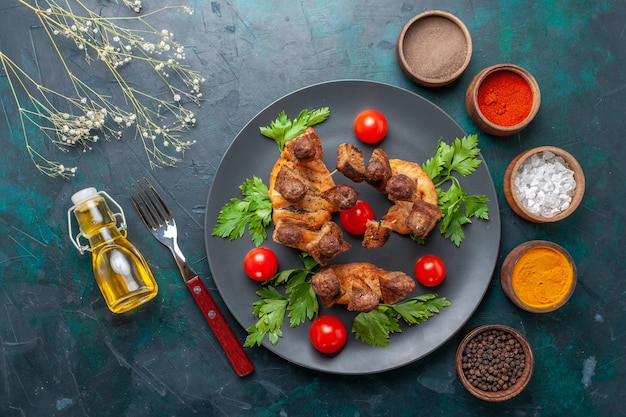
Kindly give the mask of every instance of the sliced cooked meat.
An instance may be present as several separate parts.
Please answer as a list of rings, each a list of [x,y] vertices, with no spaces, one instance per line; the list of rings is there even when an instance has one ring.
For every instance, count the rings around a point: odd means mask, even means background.
[[[343,242],[340,236],[338,236],[335,234],[329,234],[321,237],[318,242],[317,248],[319,252],[320,256],[325,257],[331,258],[335,256],[341,249]]]
[[[340,210],[346,210],[352,208],[356,202],[358,198],[359,193],[354,187],[344,184],[339,184],[332,188],[327,190],[322,193],[322,197],[328,201],[333,204]]]
[[[380,280],[381,293],[383,302],[387,304],[393,304],[404,298],[414,290],[415,286],[415,281],[409,276],[402,272],[396,271],[381,275]]]
[[[314,160],[321,160],[323,157],[323,149],[319,137],[314,129],[308,126],[304,133],[286,143],[283,153],[286,158],[298,162],[306,162]]]
[[[305,137],[295,142],[294,151],[294,156],[300,160],[305,161],[315,159],[319,159],[318,154],[319,150],[315,142],[308,137]]]
[[[369,161],[365,169],[366,182],[384,194],[387,182],[392,175],[392,170],[386,153],[382,149],[378,148],[373,151],[373,152]]]
[[[375,310],[381,301],[389,304],[397,302],[411,293],[415,287],[415,282],[411,277],[401,271],[387,271],[365,261],[345,264],[335,264],[323,269],[314,276],[315,283],[312,287],[315,293],[319,296],[322,303],[325,307],[330,307],[335,304],[347,305],[348,310],[364,312]],[[340,289],[336,289],[335,277],[339,281]]]
[[[436,206],[422,200],[415,200],[411,210],[406,219],[406,226],[412,231],[410,232],[420,238],[424,238],[435,226],[441,215],[441,210]]]
[[[402,174],[396,174],[391,176],[387,182],[385,190],[391,200],[396,200],[413,201],[415,198],[415,194],[417,185],[416,182],[406,175]]]
[[[300,201],[303,199],[307,191],[306,185],[294,175],[293,171],[288,169],[286,166],[282,166],[278,173],[276,180],[275,188],[288,202],[293,203]]]
[[[293,247],[303,240],[303,232],[304,228],[293,224],[288,224],[282,226],[275,229],[273,236],[274,241],[275,241],[286,246]]]
[[[390,163],[394,175],[403,174],[414,180],[416,184],[416,192],[415,199],[420,199],[435,205],[438,205],[438,197],[436,188],[428,174],[422,169],[420,165],[414,162],[398,159],[390,159]]]
[[[361,151],[352,144],[343,143],[338,146],[336,169],[346,177],[351,180],[358,183],[365,181],[365,166],[364,157]]]
[[[357,276],[353,276],[351,282],[350,296],[347,308],[349,311],[368,312],[372,311],[378,308],[380,301],[380,295],[372,290],[366,283]]]
[[[391,236],[392,230],[389,226],[382,222],[374,220],[368,220],[366,223],[366,230],[362,242],[362,247],[369,249],[375,249],[384,246]]]
[[[341,230],[337,224],[331,221],[327,222],[318,230],[309,230],[306,226],[291,223],[288,218],[275,225],[275,229],[272,237],[275,242],[309,253],[313,259],[321,265],[325,265],[338,254],[346,251],[350,248],[350,244],[343,239],[343,235]]]
[[[316,294],[323,298],[333,297],[337,296],[341,294],[341,283],[339,279],[335,273],[333,269],[326,269],[314,275],[311,282],[312,288]]]

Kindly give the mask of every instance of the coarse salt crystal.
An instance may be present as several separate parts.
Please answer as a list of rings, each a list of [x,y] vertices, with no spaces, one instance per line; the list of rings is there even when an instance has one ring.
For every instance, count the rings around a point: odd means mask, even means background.
[[[533,214],[548,218],[553,217],[569,207],[576,187],[574,173],[562,157],[548,151],[544,151],[533,155],[525,160],[519,167],[514,183],[516,195],[524,207]]]

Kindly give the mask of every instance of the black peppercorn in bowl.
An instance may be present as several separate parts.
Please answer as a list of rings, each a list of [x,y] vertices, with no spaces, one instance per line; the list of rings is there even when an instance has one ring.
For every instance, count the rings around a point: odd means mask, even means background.
[[[534,365],[534,356],[530,345],[523,335],[514,329],[503,325],[493,324],[478,327],[467,334],[460,343],[456,353],[456,367],[459,378],[464,387],[474,396],[485,401],[497,402],[511,399],[524,390],[531,379]]]

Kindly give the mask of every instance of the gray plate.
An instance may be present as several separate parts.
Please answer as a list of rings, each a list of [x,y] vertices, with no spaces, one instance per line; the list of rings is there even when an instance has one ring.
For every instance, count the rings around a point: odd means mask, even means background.
[[[277,145],[259,133],[259,127],[268,125],[283,109],[292,120],[304,109],[330,108],[330,118],[316,127],[324,147],[326,164],[332,170],[335,165],[337,145],[343,142],[353,142],[368,158],[374,146],[361,144],[354,136],[352,126],[355,116],[362,110],[373,107],[386,115],[389,126],[388,136],[379,144],[390,157],[412,160],[421,163],[433,155],[439,138],[449,142],[466,134],[452,118],[431,102],[411,92],[384,83],[356,80],[344,80],[323,83],[300,89],[278,100],[263,110],[242,129],[225,154],[217,171],[208,197],[205,223],[207,256],[216,285],[228,308],[244,329],[257,322],[252,312],[259,284],[247,278],[243,272],[242,261],[245,253],[254,246],[248,235],[234,241],[210,236],[221,207],[234,197],[240,197],[239,185],[256,174],[267,184],[272,167],[279,155]],[[283,327],[284,337],[275,345],[265,342],[265,347],[286,360],[307,368],[335,374],[367,374],[390,370],[423,358],[444,344],[462,327],[479,305],[489,285],[496,263],[500,239],[500,217],[495,189],[487,167],[484,162],[474,174],[461,180],[463,187],[471,194],[485,194],[490,200],[489,207],[490,221],[476,220],[465,228],[466,238],[459,248],[435,231],[429,235],[426,245],[419,245],[405,236],[394,235],[382,249],[363,250],[358,239],[345,234],[353,249],[335,258],[334,263],[368,261],[388,270],[401,270],[413,276],[413,264],[422,254],[435,253],[443,259],[447,267],[446,281],[434,291],[450,300],[451,306],[421,325],[405,327],[402,333],[392,335],[388,348],[375,348],[355,339],[350,333],[346,345],[339,353],[331,356],[319,353],[310,344],[308,334],[310,322],[291,329],[287,321]],[[300,267],[299,251],[275,244],[270,237],[265,244],[277,253],[281,270]],[[360,197],[371,204],[378,219],[385,213],[390,204],[387,198],[366,185],[359,184]],[[341,318],[350,330],[355,313],[349,312],[342,306],[336,306],[326,311],[322,307],[320,314],[330,313]],[[333,177],[337,183],[351,183],[337,172]],[[414,295],[433,291],[417,285]]]

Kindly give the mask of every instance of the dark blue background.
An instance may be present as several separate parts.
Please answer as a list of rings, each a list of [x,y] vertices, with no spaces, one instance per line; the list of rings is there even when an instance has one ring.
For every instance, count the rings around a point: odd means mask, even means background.
[[[624,138],[626,2],[618,1],[561,0],[377,1],[343,2],[320,0],[306,2],[233,0],[216,2],[178,2],[193,8],[193,16],[168,13],[152,16],[156,28],[168,28],[187,49],[187,63],[208,79],[203,86],[205,102],[197,109],[198,123],[185,137],[197,142],[178,167],[150,170],[140,142],[130,139],[98,143],[91,152],[59,155],[79,167],[75,179],[52,179],[38,173],[27,157],[15,107],[4,78],[0,77],[1,107],[0,276],[0,414],[4,416],[165,416],[204,415],[227,416],[412,416],[417,415],[624,416],[626,285],[624,281]],[[125,190],[131,181],[147,176],[165,193],[178,217],[185,253],[223,307],[206,261],[203,226],[206,197],[220,159],[239,130],[260,110],[291,91],[322,81],[350,78],[376,80],[405,88],[426,97],[451,115],[467,133],[480,133],[480,144],[498,193],[502,222],[502,238],[497,268],[486,297],[464,331],[486,323],[508,324],[524,333],[535,350],[535,374],[525,392],[504,404],[489,404],[474,398],[462,388],[454,368],[454,353],[462,334],[422,361],[382,374],[345,377],[314,372],[291,364],[260,347],[249,351],[257,370],[244,380],[236,377],[183,284],[167,251],[147,233],[130,207]],[[126,208],[130,238],[146,255],[159,278],[160,295],[152,304],[127,318],[110,315],[95,284],[89,256],[80,256],[68,240],[67,213],[72,193],[89,185],[106,191]],[[521,151],[539,145],[558,145],[571,153],[580,161],[588,181],[584,202],[573,216],[557,224],[536,225],[522,220],[511,211],[502,195],[502,176],[510,160]],[[401,72],[395,59],[395,41],[404,23],[417,13],[434,8],[450,11],[463,20],[473,36],[474,55],[462,77],[450,86],[430,90],[411,83]],[[505,298],[499,283],[499,269],[506,254],[516,245],[529,239],[546,239],[561,244],[574,256],[579,272],[578,287],[568,304],[557,312],[538,316],[518,310]],[[479,132],[465,112],[464,95],[472,76],[483,68],[503,61],[522,65],[535,76],[542,91],[542,105],[536,120],[518,135],[498,139]],[[0,50],[52,88],[62,83],[47,39],[32,12],[10,0],[0,4]],[[71,61],[84,70],[79,75],[106,90],[111,80],[95,65],[81,65],[82,56],[68,47]],[[127,10],[111,1],[87,1],[105,16],[130,15]],[[151,85],[131,64],[124,73],[139,85]],[[143,14],[155,10],[166,1],[145,2]],[[227,315],[242,341],[246,333]]]

